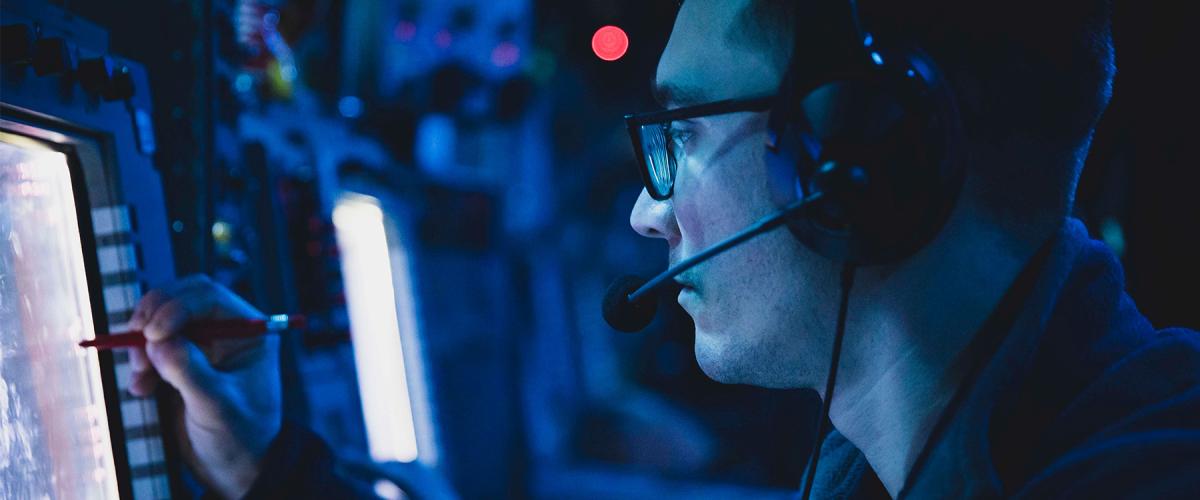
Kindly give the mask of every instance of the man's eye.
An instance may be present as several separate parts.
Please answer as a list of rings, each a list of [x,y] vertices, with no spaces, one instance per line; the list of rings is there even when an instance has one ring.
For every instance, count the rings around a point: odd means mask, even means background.
[[[692,134],[690,131],[674,127],[668,127],[666,130],[668,142],[675,142],[684,143],[690,138]]]
[[[678,158],[683,154],[685,143],[691,138],[692,134],[690,131],[681,129],[674,127],[666,127],[665,131],[666,139],[666,145],[671,154]]]

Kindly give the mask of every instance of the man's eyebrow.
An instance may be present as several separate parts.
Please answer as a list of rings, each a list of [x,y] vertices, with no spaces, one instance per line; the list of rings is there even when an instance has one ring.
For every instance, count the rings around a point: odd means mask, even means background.
[[[655,83],[653,89],[653,96],[660,106],[669,109],[673,107],[679,107],[703,103],[707,101],[704,90],[698,87],[681,85],[670,83],[659,84]]]

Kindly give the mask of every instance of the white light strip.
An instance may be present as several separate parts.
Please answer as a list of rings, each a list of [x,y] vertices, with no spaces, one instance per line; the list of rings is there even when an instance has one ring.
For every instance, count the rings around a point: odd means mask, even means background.
[[[371,458],[377,461],[415,461],[418,454],[412,406],[406,372],[389,249],[382,210],[377,199],[361,196],[343,197],[334,209],[333,217],[340,253],[354,354]],[[407,319],[404,326],[408,327],[414,323]]]

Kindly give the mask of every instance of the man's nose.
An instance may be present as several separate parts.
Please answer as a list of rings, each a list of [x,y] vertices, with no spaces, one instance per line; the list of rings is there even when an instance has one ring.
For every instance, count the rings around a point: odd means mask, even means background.
[[[679,230],[670,199],[661,201],[654,200],[644,188],[634,205],[630,218],[630,224],[637,233],[645,237],[665,239],[670,247],[674,247],[680,240]]]

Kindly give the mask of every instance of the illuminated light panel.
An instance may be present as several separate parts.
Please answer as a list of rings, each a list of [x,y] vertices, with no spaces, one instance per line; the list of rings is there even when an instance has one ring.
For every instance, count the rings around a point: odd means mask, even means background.
[[[410,289],[401,290],[403,301],[397,302],[396,284],[408,285],[406,255],[396,255],[398,268],[393,269],[393,255],[387,239],[384,216],[377,199],[363,196],[350,196],[340,199],[332,214],[339,246],[357,375],[367,433],[370,456],[373,460],[411,462],[417,459],[418,453],[412,401],[410,397],[401,328],[407,328],[410,334],[415,333],[415,320]],[[393,271],[401,275],[402,280],[394,280]]]
[[[608,25],[600,28],[594,33],[591,42],[592,49],[596,56],[605,61],[616,61],[625,55],[629,46],[629,39],[625,32],[617,26]]]

